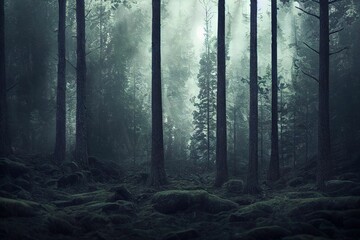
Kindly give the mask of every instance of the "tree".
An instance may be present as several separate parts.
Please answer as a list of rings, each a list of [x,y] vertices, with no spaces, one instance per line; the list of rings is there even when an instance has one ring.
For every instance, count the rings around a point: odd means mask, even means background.
[[[245,192],[250,193],[258,193],[260,189],[258,183],[258,82],[257,84],[258,78],[257,41],[257,0],[251,0],[250,15],[250,80],[250,106],[249,129],[249,160],[247,178],[245,189]]]
[[[84,0],[76,0],[76,11],[77,33],[77,65],[76,69],[77,75],[77,90],[76,88],[77,95],[76,118],[76,137],[75,154],[75,158],[80,167],[85,169],[88,168],[88,160],[87,137],[87,125],[86,92],[86,63],[85,42],[86,44],[85,35],[85,4]]]
[[[216,87],[216,53],[214,48],[215,44],[215,39],[211,37],[211,29],[210,25],[213,14],[212,14],[209,1],[202,1],[205,12],[205,25],[204,29],[205,41],[205,52],[201,55],[199,72],[197,76],[197,84],[200,90],[196,100],[194,103],[196,109],[193,113],[193,123],[195,126],[195,130],[191,140],[191,157],[194,162],[206,162],[206,167],[209,171],[214,160],[215,153],[214,149],[215,139],[215,123],[216,93],[215,95]]]
[[[8,122],[7,102],[6,95],[7,88],[6,87],[6,81],[5,58],[5,19],[4,0],[0,0],[0,58],[1,56],[0,63],[0,156],[5,156],[9,155],[12,151],[11,150],[11,145],[9,133]]]
[[[226,108],[226,61],[225,38],[225,0],[218,0],[218,37],[217,46],[218,50],[217,55],[218,72],[217,77],[217,111],[216,134],[216,173],[215,186],[220,186],[227,181],[228,177],[227,160],[227,149]]]
[[[271,181],[275,181],[280,178],[279,161],[279,155],[278,132],[278,90],[277,55],[277,0],[271,0],[271,13],[272,35],[272,93],[272,97],[271,114],[272,118],[271,123],[271,154],[268,173],[267,179]]]
[[[58,34],[58,69],[57,82],[56,117],[56,134],[54,155],[55,161],[60,163],[65,160],[66,144],[66,89],[66,61],[65,56],[66,52],[65,47],[65,41],[66,7],[66,0],[58,0],[59,7],[59,11]]]
[[[329,45],[329,0],[320,0],[320,33],[319,64],[319,103],[318,136],[318,161],[317,184],[320,189],[324,189],[325,185],[324,181],[328,178],[330,173],[331,159],[330,131],[329,99],[329,58],[330,54]]]
[[[154,186],[158,186],[163,185],[167,183],[167,181],[164,164],[164,156],[163,133],[162,99],[161,72],[161,4],[161,0],[152,0],[152,10],[153,14],[152,19],[152,137],[151,160],[151,166],[149,180],[149,185]]]

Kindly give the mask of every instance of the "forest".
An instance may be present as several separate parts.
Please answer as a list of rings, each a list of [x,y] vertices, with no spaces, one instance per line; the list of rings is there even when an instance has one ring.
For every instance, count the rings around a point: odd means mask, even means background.
[[[0,0],[0,240],[78,239],[110,240],[114,239],[185,240],[191,239],[270,240],[360,240],[360,46],[360,0],[350,0]]]

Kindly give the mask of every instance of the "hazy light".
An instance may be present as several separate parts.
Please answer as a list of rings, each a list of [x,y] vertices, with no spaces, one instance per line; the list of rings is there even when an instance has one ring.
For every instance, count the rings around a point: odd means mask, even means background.
[[[201,42],[203,41],[205,32],[203,27],[204,26],[200,25],[196,28],[196,36],[198,41]]]

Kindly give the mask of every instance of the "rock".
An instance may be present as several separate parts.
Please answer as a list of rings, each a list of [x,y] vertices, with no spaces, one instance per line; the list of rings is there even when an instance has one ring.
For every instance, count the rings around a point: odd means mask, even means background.
[[[334,195],[348,195],[349,191],[359,186],[360,185],[352,181],[346,180],[330,180],[325,183],[326,185],[326,191],[333,194]]]
[[[200,237],[200,235],[197,230],[192,229],[188,229],[188,230],[181,231],[173,233],[171,233],[167,235],[163,238],[161,239],[166,240],[185,240],[192,239]]]
[[[242,193],[243,191],[244,186],[244,182],[241,180],[236,179],[232,179],[225,183],[224,186],[227,192],[232,193]]]
[[[198,210],[207,212],[212,213],[218,213],[218,212],[231,210],[237,208],[238,206],[237,204],[229,200],[220,198],[219,196],[212,195],[207,192],[203,190],[170,190],[156,193],[152,199],[153,207],[158,211],[162,213],[171,214],[182,211],[193,210]]]
[[[276,226],[265,226],[267,227],[262,227],[253,229],[247,232],[246,235],[246,236],[254,239],[258,239],[277,240],[287,236],[291,234],[292,233],[282,227]]]
[[[289,215],[295,217],[301,216],[305,214],[320,210],[341,210],[360,209],[360,197],[348,197],[326,197],[316,198],[300,199],[294,200],[294,203],[292,205],[292,210],[290,210]]]
[[[118,200],[123,200],[128,201],[133,199],[132,195],[124,185],[119,186],[115,187],[114,187],[109,191],[113,191],[115,193],[110,197],[109,197],[108,201],[110,202],[114,202]]]
[[[29,172],[29,168],[24,165],[24,164],[17,162],[11,160],[7,158],[0,158],[0,176],[10,175],[11,176],[14,178],[27,174]]]
[[[315,236],[306,234],[299,234],[301,235],[289,236],[288,236],[284,238],[281,239],[283,240],[328,240],[328,238],[320,237]]]
[[[34,202],[27,201],[23,200],[17,200],[5,198],[0,198],[0,216],[1,218],[14,217],[32,217],[36,215],[37,215],[38,209],[36,209],[39,205]]]
[[[293,179],[292,178],[289,182],[288,180],[288,185],[291,187],[297,187],[301,185],[304,185],[306,183],[303,178],[304,177],[297,177]]]
[[[85,179],[84,174],[80,173],[82,172],[79,172],[75,173],[63,176],[58,180],[58,185],[57,183],[58,188],[64,188],[80,184],[81,182],[82,184]]]
[[[47,225],[50,232],[55,234],[72,235],[74,231],[74,228],[70,223],[63,219],[58,217],[54,217],[52,216],[47,218]]]
[[[318,192],[309,191],[307,192],[289,192],[285,193],[286,197],[288,197],[290,199],[296,199],[313,198],[319,198],[324,197],[324,195]]]
[[[273,211],[271,206],[268,205],[264,203],[259,202],[246,207],[239,210],[237,212],[230,215],[229,220],[231,222],[246,222],[253,221],[259,218],[269,218]]]

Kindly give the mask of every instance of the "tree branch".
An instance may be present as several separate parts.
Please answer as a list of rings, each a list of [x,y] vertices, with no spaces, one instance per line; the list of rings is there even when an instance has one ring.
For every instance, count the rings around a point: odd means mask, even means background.
[[[341,29],[335,30],[330,32],[329,35],[330,35],[340,32],[344,30],[344,28],[339,28]]]
[[[18,82],[16,82],[8,88],[7,87],[6,92],[8,92],[14,88],[20,83]]]
[[[337,3],[335,2],[343,1],[341,0],[333,0],[329,2],[329,6],[331,4]]]
[[[317,79],[316,77],[311,75],[307,73],[302,70],[301,71],[302,73],[307,76],[311,78],[317,82],[319,83],[318,77]]]
[[[330,53],[329,56],[331,56],[335,54],[341,53],[343,51],[348,49],[348,47],[345,47],[337,51]]]
[[[303,42],[303,44],[313,51],[318,54],[320,54],[318,50],[315,49],[310,46],[305,42]]]
[[[321,18],[317,15],[313,13],[307,11],[301,8],[296,6],[296,8],[309,15],[314,17],[318,19],[319,19]]]
[[[66,62],[72,67],[76,70],[78,69],[66,58],[65,57]]]

